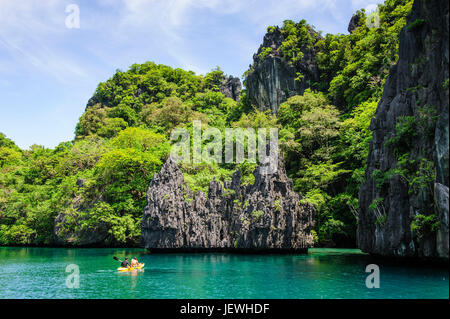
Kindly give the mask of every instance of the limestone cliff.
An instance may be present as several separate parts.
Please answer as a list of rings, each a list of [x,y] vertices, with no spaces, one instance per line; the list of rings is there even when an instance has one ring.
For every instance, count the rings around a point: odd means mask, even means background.
[[[362,184],[359,195],[360,210],[357,236],[359,246],[363,251],[380,255],[408,257],[439,257],[448,259],[449,235],[448,231],[449,141],[448,67],[449,57],[449,4],[447,0],[432,1],[416,0],[414,4],[406,26],[400,34],[399,62],[391,68],[377,112],[369,128],[374,132],[367,163],[366,181]]]
[[[231,98],[236,101],[239,101],[242,88],[241,82],[239,78],[237,77],[230,76],[226,77],[224,76],[220,86],[220,87],[219,91],[225,95],[225,97]]]
[[[280,48],[284,40],[281,29],[277,27],[264,36],[263,44],[259,47],[258,51],[253,57],[253,63],[248,71],[246,81],[246,86],[250,100],[259,110],[271,110],[276,113],[281,103],[291,96],[301,94],[309,87],[309,83],[319,81],[319,71],[315,59],[315,52],[314,47],[305,45],[301,49],[303,57],[298,63],[291,63],[287,58],[283,57]],[[309,31],[312,37],[319,38],[320,36],[310,29]],[[272,51],[266,55],[262,54],[263,50],[267,50],[269,47]],[[296,79],[299,75],[296,73],[301,73],[304,77],[300,80]]]
[[[351,33],[357,29],[361,20],[361,16],[357,13],[353,15],[349,23],[348,28],[348,32]]]
[[[222,184],[214,180],[210,182],[208,195],[199,192],[194,196],[185,183],[183,175],[174,162],[169,158],[159,174],[155,174],[147,193],[148,204],[145,209],[142,221],[142,239],[144,247],[153,251],[170,249],[193,250],[262,250],[302,252],[313,245],[312,229],[314,208],[309,204],[299,204],[299,195],[292,190],[292,182],[288,179],[282,165],[275,174],[263,174],[259,168],[254,171],[255,181],[253,185],[242,185],[240,170],[234,173],[231,181]]]

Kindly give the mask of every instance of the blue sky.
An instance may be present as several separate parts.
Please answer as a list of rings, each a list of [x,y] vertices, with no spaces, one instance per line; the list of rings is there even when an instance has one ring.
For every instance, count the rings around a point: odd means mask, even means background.
[[[347,33],[348,22],[355,11],[361,8],[372,9],[379,0],[96,0],[0,0],[0,131],[24,149],[35,143],[52,148],[61,142],[73,139],[75,126],[98,83],[104,81],[113,75],[116,69],[126,70],[131,64],[150,61],[191,70],[203,74],[219,65],[225,73],[240,77],[252,62],[252,56],[261,43],[268,25],[281,25],[283,20],[290,19],[297,21],[303,19],[325,33]],[[65,22],[68,15],[65,8],[71,4],[76,4],[80,11],[80,28],[67,28]]]

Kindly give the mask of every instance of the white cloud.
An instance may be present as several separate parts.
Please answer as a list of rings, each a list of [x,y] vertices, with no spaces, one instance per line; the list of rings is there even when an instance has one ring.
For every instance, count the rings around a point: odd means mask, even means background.
[[[378,4],[383,2],[385,1],[379,0],[352,0],[352,7],[354,11],[364,8],[367,12],[367,9],[372,10],[376,9],[377,5]]]
[[[86,77],[93,72],[89,62],[77,57],[75,52],[70,52],[71,48],[64,43],[64,39],[78,32],[84,32],[82,42],[86,41],[86,51],[92,54],[91,59],[100,61],[112,68],[124,55],[131,56],[130,52],[159,50],[176,61],[181,67],[203,73],[211,67],[196,54],[194,36],[200,32],[204,33],[206,42],[208,36],[223,39],[225,45],[241,46],[250,59],[252,53],[256,51],[265,29],[268,25],[281,24],[284,19],[295,19],[312,14],[317,18],[313,21],[307,20],[318,28],[328,32],[338,24],[346,27],[349,17],[345,15],[344,5],[351,6],[353,11],[381,1],[382,0],[350,0],[346,1],[328,0],[181,0],[98,0],[94,2],[80,3],[81,21],[81,29],[77,31],[67,29],[64,25],[66,5],[77,1],[69,0],[1,0],[0,11],[0,55],[4,61],[0,67],[3,71],[15,72],[18,65],[24,68],[30,67],[45,72],[63,82],[72,77]],[[230,30],[227,35],[215,34],[210,30],[200,30],[204,26],[215,26],[215,21],[211,21],[212,17],[223,20],[220,26],[223,30]],[[235,31],[235,26],[224,23],[227,19],[244,24],[247,29],[241,33]],[[258,43],[253,41],[255,33],[261,36]]]
[[[64,1],[50,0],[43,1],[35,0],[25,0],[21,1],[9,0],[2,0],[0,7],[0,52],[4,57],[8,56],[8,66],[3,66],[3,71],[7,73],[20,72],[28,71],[30,68],[34,68],[55,78],[63,82],[74,76],[81,77],[86,77],[87,73],[70,55],[55,46],[55,41],[64,37],[69,30],[65,28],[64,21],[66,15]]]
[[[283,20],[304,15],[310,12],[321,14],[325,17],[330,17],[338,23],[347,24],[349,18],[343,15],[340,6],[341,1],[327,0],[279,0],[275,1],[267,0],[168,0],[164,1],[158,0],[123,0],[119,5],[108,0],[102,0],[102,3],[110,6],[114,5],[119,13],[119,20],[116,31],[116,37],[125,37],[131,33],[145,33],[160,39],[160,46],[164,47],[168,54],[178,61],[181,66],[195,71],[204,73],[205,69],[199,62],[197,57],[189,56],[189,49],[194,45],[189,40],[189,30],[195,30],[194,25],[198,25],[210,15],[227,18],[234,18],[239,17],[254,30],[259,33],[269,25],[276,24],[281,24]],[[253,46],[252,52],[257,50],[258,45],[248,41],[245,34],[238,34],[233,37],[247,48],[246,53],[249,47]]]
[[[367,5],[365,8],[366,13],[368,14],[374,12],[377,8],[378,7],[377,4],[372,4],[374,3]]]

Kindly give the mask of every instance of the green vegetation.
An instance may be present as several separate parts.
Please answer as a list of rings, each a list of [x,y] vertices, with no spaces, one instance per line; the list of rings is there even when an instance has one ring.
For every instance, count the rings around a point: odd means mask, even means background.
[[[426,20],[422,19],[416,19],[416,20],[410,23],[406,28],[407,31],[411,31],[417,29],[425,24]]]
[[[384,4],[378,6],[379,10],[380,24],[378,28],[368,28],[364,22],[349,35],[331,35],[327,34],[324,38],[317,42],[315,46],[319,52],[318,64],[322,74],[320,82],[316,84],[318,89],[325,91],[330,99],[339,108],[347,111],[367,101],[378,101],[381,96],[383,87],[390,68],[398,59],[399,32],[406,23],[406,17],[412,6],[413,1],[397,0],[387,0]],[[365,21],[366,17],[364,10],[357,12],[361,17],[361,21]]]
[[[0,189],[2,201],[0,225],[1,232],[0,239],[1,244],[49,244],[53,242],[53,226],[55,217],[61,212],[68,217],[64,226],[71,229],[62,229],[62,234],[73,232],[84,232],[104,226],[109,235],[106,242],[113,244],[134,243],[138,238],[140,231],[140,221],[145,201],[145,194],[153,174],[159,170],[169,150],[169,145],[165,137],[147,128],[127,128],[119,133],[114,139],[106,140],[97,137],[83,139],[73,143],[62,143],[53,150],[47,149],[40,146],[32,146],[30,150],[13,153],[15,147],[10,148],[9,155],[2,161],[0,179]],[[11,157],[20,155],[20,161],[10,161]]]
[[[279,212],[283,211],[282,210],[281,200],[279,199],[277,200],[275,200],[274,205],[275,211]]]
[[[279,48],[274,52],[272,47],[262,47],[258,56],[260,60],[264,60],[269,54],[274,53],[281,56],[293,64],[300,62],[304,56],[302,51],[313,46],[313,44],[317,42],[318,38],[318,34],[312,28],[304,19],[297,23],[291,20],[285,20],[282,27],[279,29],[284,40]],[[278,29],[274,26],[269,26],[267,29],[267,33],[272,34]]]
[[[267,33],[271,33],[270,34],[275,32],[276,31],[276,27],[272,26],[269,26],[267,29]]]
[[[74,141],[62,143],[52,150],[34,144],[29,150],[21,150],[11,141],[0,133],[0,245],[27,244],[45,245],[54,243],[53,229],[57,215],[65,217],[55,225],[60,228],[59,235],[74,244],[79,244],[80,237],[76,234],[86,234],[98,232],[106,234],[105,245],[138,245],[142,212],[146,202],[146,192],[154,173],[158,172],[168,156],[170,148],[169,135],[171,129],[178,125],[192,130],[192,119],[202,120],[203,129],[209,125],[221,128],[238,125],[257,118],[260,123],[267,121],[264,113],[251,115],[250,119],[244,115],[247,108],[245,95],[238,104],[218,91],[225,74],[218,68],[203,76],[179,69],[148,62],[140,65],[134,64],[126,72],[118,70],[111,79],[99,84],[86,110],[76,126]],[[231,178],[231,173],[239,167],[243,173],[242,179],[247,183],[252,183],[252,173],[256,164],[251,163],[211,165],[210,164],[181,165],[187,183],[195,193],[201,191],[207,193],[209,183],[214,177],[221,182]]]
[[[415,215],[411,224],[411,231],[413,232],[420,238],[430,235],[436,232],[440,225],[439,221],[437,219],[435,214],[432,214],[427,216],[422,214],[417,214],[419,215]]]
[[[406,23],[406,18],[412,6],[412,0],[387,0],[384,4],[378,6],[379,16],[379,26],[369,28],[364,22],[367,14],[362,10],[357,12],[361,19],[358,27],[350,34],[328,34],[320,38],[317,32],[303,20],[296,24],[289,20],[285,21],[281,30],[284,40],[280,48],[282,57],[295,65],[302,57],[301,52],[308,48],[316,52],[320,76],[319,82],[310,83],[311,89],[305,91],[302,96],[293,96],[281,105],[277,115],[280,126],[280,143],[286,162],[288,175],[294,180],[295,190],[302,193],[306,198],[301,201],[312,203],[316,210],[314,231],[318,245],[326,246],[343,245],[354,245],[356,231],[359,187],[364,178],[369,146],[372,134],[368,127],[374,115],[390,68],[398,59],[399,32]],[[401,153],[408,148],[409,139],[419,132],[419,118],[412,127],[410,119],[406,118],[400,122],[398,133],[390,142]],[[381,188],[392,176],[393,172],[385,172],[375,171],[374,176]],[[417,186],[428,179],[421,172],[412,183]],[[433,112],[425,109],[424,123],[432,123]],[[387,219],[380,213],[378,224],[383,225]],[[303,76],[300,72],[296,74],[298,82],[303,80]],[[424,163],[420,172],[428,171],[428,166]],[[375,212],[381,211],[382,206],[375,206]],[[421,87],[410,89],[417,92]],[[410,169],[417,171],[416,165]]]
[[[270,47],[264,47],[258,55],[259,56],[261,60],[263,60],[271,53],[273,49]]]
[[[412,116],[400,116],[397,121],[395,129],[395,135],[387,140],[385,143],[385,147],[392,148],[394,153],[398,155],[402,154],[407,151],[411,148],[412,139],[418,135],[415,129],[415,118]]]
[[[312,203],[316,209],[315,222],[315,230],[320,245],[335,245],[340,242],[345,241],[352,242],[356,229],[357,201],[360,180],[364,172],[364,167],[371,135],[368,126],[376,107],[376,103],[366,103],[361,107],[357,108],[351,113],[352,117],[344,119],[338,109],[330,104],[324,93],[306,90],[303,96],[294,96],[281,105],[278,114],[278,119],[282,126],[280,133],[280,146],[284,154],[288,173],[293,178],[295,190],[305,195],[305,201]]]
[[[399,116],[395,129],[395,134],[385,142],[385,148],[392,150],[397,159],[397,163],[396,167],[385,172],[375,171],[372,177],[376,179],[377,186],[380,188],[394,176],[399,176],[409,188],[409,193],[417,194],[422,190],[427,189],[433,194],[433,185],[435,178],[435,169],[433,161],[427,158],[428,154],[417,154],[412,157],[409,151],[413,143],[415,143],[417,137],[426,138],[433,134],[436,125],[437,117],[435,108],[431,106],[427,105],[417,111],[417,116]]]
[[[412,7],[412,0],[386,0],[384,4],[378,6],[379,12],[379,26],[375,28],[368,28],[364,22],[349,35],[337,34],[327,34],[322,37],[305,20],[295,23],[290,20],[284,21],[281,31],[284,41],[279,49],[282,57],[294,65],[303,58],[303,50],[310,48],[317,52],[317,62],[321,77],[317,83],[310,83],[311,87],[325,93],[332,104],[347,112],[367,101],[376,102],[380,99],[384,82],[392,65],[396,63],[398,56],[399,33],[406,23],[406,18]],[[364,10],[356,12],[360,17],[360,21],[365,21],[367,17]],[[267,32],[273,32],[276,27],[269,27]],[[413,26],[417,26],[422,22],[418,21]]]
[[[449,79],[446,79],[442,85],[443,88],[447,90],[448,90],[449,86]]]
[[[303,20],[297,23],[287,19],[279,30],[285,40],[276,53],[270,48],[263,48],[258,58],[263,59],[270,54],[277,54],[295,66],[299,64],[306,49],[314,51],[321,76],[302,96],[293,96],[281,105],[277,115],[254,110],[244,91],[239,103],[219,93],[224,74],[218,67],[203,77],[192,72],[150,62],[132,65],[127,71],[117,70],[113,77],[99,84],[84,113],[76,126],[74,141],[62,143],[52,150],[34,144],[29,150],[22,150],[0,133],[0,245],[29,244],[45,245],[54,243],[53,230],[57,216],[64,216],[65,220],[58,223],[64,236],[74,236],[72,243],[77,244],[75,233],[106,232],[108,245],[138,245],[142,212],[146,202],[146,190],[152,178],[167,158],[170,147],[169,133],[173,127],[184,127],[192,132],[192,120],[201,120],[203,129],[214,126],[222,131],[226,127],[278,127],[280,144],[288,174],[294,180],[294,189],[306,196],[302,201],[313,203],[316,210],[314,241],[321,246],[350,246],[355,244],[359,186],[363,179],[371,134],[369,124],[374,115],[389,69],[398,59],[399,34],[412,5],[412,0],[387,0],[379,6],[380,26],[370,29],[363,23],[349,35],[327,35],[323,37]],[[385,145],[395,151],[400,161],[396,171],[386,172],[376,171],[374,175],[381,187],[395,174],[405,177],[413,192],[428,186],[433,169],[425,158],[412,158],[405,152],[416,134],[430,134],[436,118],[432,106],[427,106],[417,118],[399,117],[397,132]],[[196,196],[197,191],[208,192],[209,182],[214,178],[223,184],[238,167],[241,171],[243,184],[252,184],[255,163],[245,162],[240,164],[184,164],[180,166],[188,186]],[[386,221],[381,200],[372,209],[378,213],[377,223],[381,225]],[[274,209],[283,214],[281,202],[276,202]],[[274,33],[278,29],[270,25],[267,32]],[[298,72],[297,81],[303,81],[303,74]],[[263,215],[257,210],[252,215],[259,218]],[[408,90],[415,95],[421,87]],[[366,16],[363,10],[358,12],[363,20]],[[186,191],[186,201],[193,201]],[[230,191],[226,196],[234,197]]]
[[[264,214],[264,211],[260,210],[255,210],[257,211],[253,211],[251,214],[251,215],[255,220],[259,220]]]
[[[384,226],[387,220],[387,216],[384,204],[384,199],[382,198],[377,198],[373,200],[373,201],[369,206],[369,210],[373,212],[376,218],[376,223],[377,225]]]
[[[387,139],[384,145],[385,149],[393,153],[397,159],[396,166],[386,171],[374,170],[371,177],[373,178],[379,191],[382,193],[384,188],[392,178],[397,177],[408,187],[408,193],[420,196],[426,196],[426,194],[433,194],[433,189],[435,178],[435,166],[429,154],[410,154],[413,143],[419,143],[427,140],[427,138],[433,134],[436,126],[437,116],[435,107],[426,105],[417,111],[416,116],[399,116],[396,123],[394,135]],[[419,238],[428,234],[436,230],[436,217],[434,214],[427,216],[419,214],[414,217],[411,225],[411,229]],[[371,204],[369,208],[374,214],[376,218],[376,224],[383,226],[388,218],[385,211],[382,198],[378,198]],[[434,205],[431,200],[423,200],[426,208],[432,211]],[[421,149],[425,150],[430,148],[425,146]]]
[[[284,40],[281,45],[280,48],[283,57],[284,57],[294,64],[300,61],[303,57],[302,49],[309,48],[315,43],[317,36],[312,31],[311,33],[312,27],[307,24],[305,20],[301,20],[300,22],[296,23],[291,20],[285,20],[281,29],[281,33],[283,36]]]

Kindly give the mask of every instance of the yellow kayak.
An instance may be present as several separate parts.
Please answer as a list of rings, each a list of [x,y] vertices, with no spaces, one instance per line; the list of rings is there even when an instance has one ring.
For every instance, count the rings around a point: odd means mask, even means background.
[[[119,267],[117,270],[121,272],[131,271],[136,270],[143,269],[145,265],[145,263],[140,263],[139,266],[135,267],[125,268],[127,267]]]

